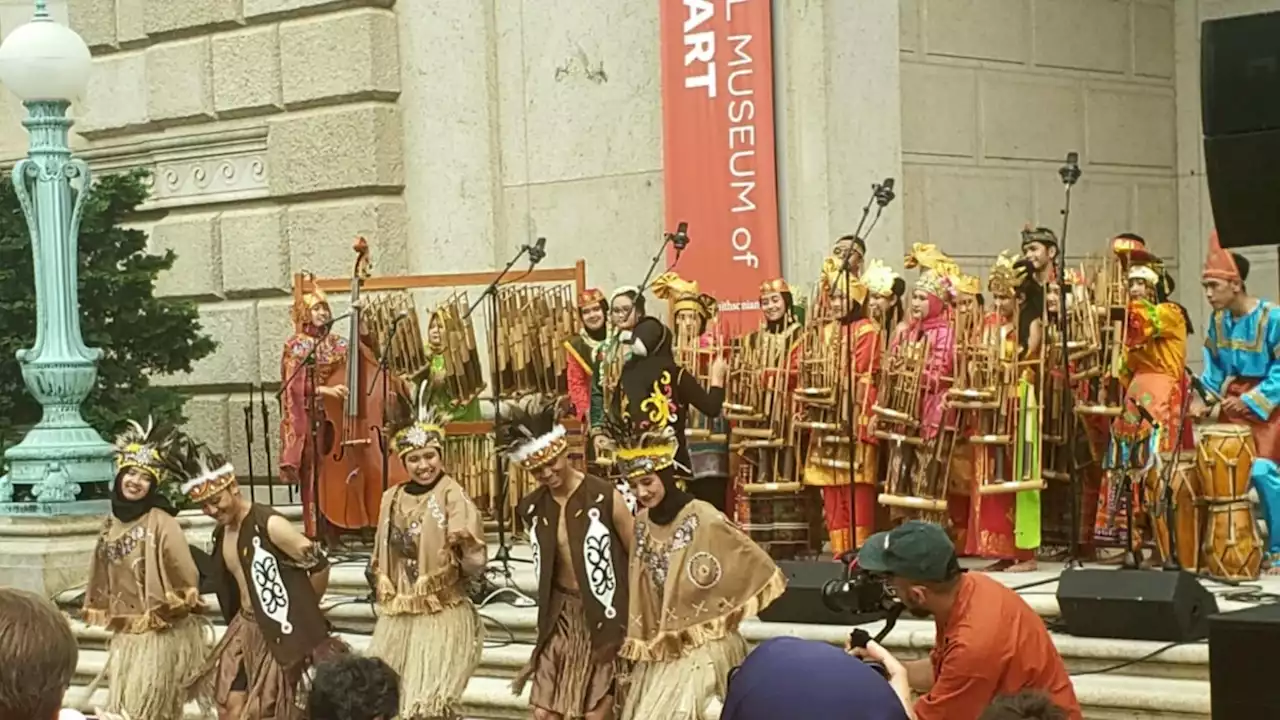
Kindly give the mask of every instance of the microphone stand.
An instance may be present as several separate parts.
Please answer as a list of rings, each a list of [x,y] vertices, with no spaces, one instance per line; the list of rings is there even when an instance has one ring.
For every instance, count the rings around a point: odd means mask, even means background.
[[[258,386],[259,400],[259,407],[262,423],[263,443],[266,459],[268,478],[272,496],[274,497],[273,491],[276,475],[271,450],[269,419],[269,409],[267,403],[265,385],[261,384]],[[289,500],[293,501],[293,488],[289,487]],[[251,392],[250,399],[251,404],[253,399]]]
[[[1077,474],[1076,451],[1076,429],[1077,419],[1074,412],[1074,397],[1071,386],[1069,343],[1069,313],[1067,304],[1066,262],[1068,229],[1072,188],[1080,178],[1081,173],[1074,152],[1068,154],[1067,163],[1058,170],[1064,186],[1065,201],[1063,213],[1063,226],[1057,261],[1059,299],[1058,310],[1058,325],[1061,347],[1062,386],[1060,390],[1060,411],[1066,414],[1067,423],[1064,433],[1064,468],[1069,482],[1069,547],[1064,569],[1082,568],[1084,564],[1080,557],[1081,487]],[[1130,533],[1132,530],[1132,521],[1130,517]]]
[[[389,366],[391,345],[396,335],[399,324],[402,318],[396,315],[387,333],[386,339],[382,346],[377,370],[365,395],[372,396],[380,379],[382,382],[382,408],[387,408],[389,401]],[[389,486],[389,452],[390,446],[384,428],[379,427],[378,434],[381,453],[381,476],[383,493]]]
[[[499,336],[501,312],[501,304],[496,294],[498,286],[514,265],[528,253],[530,257],[531,268],[541,261],[543,253],[540,249],[523,245],[471,306],[463,317],[468,319],[486,298],[490,301],[486,313],[488,349],[490,354],[490,377],[495,439],[501,417],[501,375],[498,365],[500,346]],[[506,587],[489,594],[489,599],[500,593],[508,592],[514,594],[517,600],[524,600],[520,604],[536,605],[535,601],[520,591],[514,582],[511,566],[514,562],[532,564],[531,560],[512,557],[506,534],[506,511],[510,480],[506,454],[498,451],[495,459],[497,476],[497,493],[495,512],[498,535],[498,550],[488,564],[498,563],[500,567],[495,571],[506,581]]]
[[[687,246],[688,238],[684,231],[686,227],[686,223],[680,223],[681,228],[675,233],[666,232],[663,236],[663,242],[654,256],[643,280],[638,287],[639,293],[643,294],[649,283],[656,268],[663,258],[667,245],[673,245],[676,249],[676,259],[668,269],[674,267],[678,262],[680,255]]]
[[[841,258],[841,271],[837,281],[843,289],[842,300],[842,311],[838,320],[843,338],[843,363],[845,367],[845,385],[847,389],[849,411],[847,432],[848,452],[848,482],[850,547],[856,545],[856,460],[858,444],[858,423],[859,413],[854,354],[853,322],[848,320],[852,312],[851,281],[852,269],[852,249]],[[872,195],[863,207],[859,222],[853,234],[865,243],[862,233],[865,225],[867,236],[873,230],[884,209],[895,197],[892,188],[892,183],[887,180],[883,183],[872,184]],[[868,227],[866,223],[872,204],[876,205],[876,212]],[[837,397],[837,423],[839,409],[842,404]],[[865,316],[865,302],[863,310]]]
[[[244,429],[246,440],[247,461],[249,478],[251,501],[256,501],[256,478],[254,470],[254,457],[253,447],[254,443],[253,430],[253,405],[252,401],[254,387],[252,382],[249,386],[249,401],[243,409],[244,423]],[[269,490],[269,504],[271,504],[270,489]],[[270,475],[270,467],[267,468],[268,476]],[[266,436],[263,441],[266,442]]]

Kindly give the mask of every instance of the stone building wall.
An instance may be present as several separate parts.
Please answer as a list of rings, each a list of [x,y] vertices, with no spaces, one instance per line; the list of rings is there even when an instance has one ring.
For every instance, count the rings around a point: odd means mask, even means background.
[[[77,106],[77,147],[99,171],[142,164],[155,170],[154,196],[136,222],[152,231],[155,248],[175,248],[180,260],[158,289],[201,302],[203,323],[221,346],[188,376],[164,380],[191,389],[192,430],[230,448],[243,468],[243,411],[248,383],[278,383],[280,343],[287,334],[290,272],[305,268],[330,277],[349,273],[351,237],[364,233],[372,243],[376,274],[488,270],[536,236],[548,237],[548,267],[587,257],[590,284],[606,287],[638,281],[662,229],[663,172],[657,0],[585,4],[570,0],[63,0],[51,4],[91,43],[96,75]],[[902,199],[886,213],[870,243],[871,254],[893,259],[912,241],[938,242],[975,267],[986,265],[1028,219],[1057,227],[1062,196],[1055,174],[1066,149],[1080,150],[1086,174],[1073,198],[1072,256],[1095,250],[1119,228],[1135,228],[1181,267],[1183,287],[1195,288],[1210,213],[1199,172],[1198,37],[1200,18],[1280,6],[1270,0],[775,0],[775,69],[784,267],[789,278],[809,280],[832,239],[855,225],[871,181],[898,176]],[[6,94],[0,105],[0,161],[24,153],[21,108]],[[0,0],[0,34],[30,17],[28,0]]]

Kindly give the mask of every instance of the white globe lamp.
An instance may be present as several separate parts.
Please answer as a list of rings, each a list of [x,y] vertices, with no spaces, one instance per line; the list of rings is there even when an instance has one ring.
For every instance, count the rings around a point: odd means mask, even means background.
[[[0,45],[0,81],[24,102],[67,102],[78,99],[88,84],[92,63],[90,52],[82,38],[74,30],[51,20],[41,1],[37,6],[36,16],[32,21],[13,30]]]

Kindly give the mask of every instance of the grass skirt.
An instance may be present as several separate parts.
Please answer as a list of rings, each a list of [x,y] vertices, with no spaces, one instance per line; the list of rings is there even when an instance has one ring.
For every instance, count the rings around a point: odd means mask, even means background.
[[[468,599],[463,601],[438,613],[382,615],[377,619],[368,654],[380,658],[399,673],[401,680],[401,720],[423,720],[431,718],[452,718],[470,679],[480,663],[485,628],[473,604]]]
[[[722,702],[726,692],[729,671],[745,659],[748,650],[746,640],[736,630],[719,639],[709,641],[676,660],[653,662],[637,662],[632,669],[621,720],[704,720],[709,705],[717,699]]]
[[[210,698],[184,689],[184,682],[201,669],[212,645],[212,628],[205,618],[190,616],[175,623],[170,628],[135,634],[117,633],[110,639],[106,671],[109,682],[108,712],[125,715],[132,720],[179,720],[184,716],[183,707],[187,701],[196,700],[207,713],[211,706]]]

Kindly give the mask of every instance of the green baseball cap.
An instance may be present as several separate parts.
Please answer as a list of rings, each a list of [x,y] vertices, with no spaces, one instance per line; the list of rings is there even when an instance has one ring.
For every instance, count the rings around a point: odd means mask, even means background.
[[[954,546],[943,528],[935,524],[914,520],[905,522],[892,530],[872,535],[863,545],[857,555],[858,567],[873,573],[892,575],[910,579],[931,582],[941,582],[953,574],[952,566],[957,564]]]

